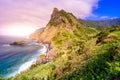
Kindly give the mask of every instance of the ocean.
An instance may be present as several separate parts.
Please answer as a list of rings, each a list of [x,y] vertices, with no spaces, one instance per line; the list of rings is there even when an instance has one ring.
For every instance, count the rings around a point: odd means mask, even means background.
[[[44,53],[46,50],[44,46],[45,45],[41,45],[37,44],[33,41],[28,39],[15,37],[1,36],[0,37],[0,75],[2,78],[6,77],[10,77],[14,76],[19,73],[25,70],[29,69],[30,66],[34,63],[35,63],[36,59],[40,54],[40,53]],[[28,42],[28,44],[24,46],[14,46],[8,45],[11,43],[15,41],[21,41],[19,40],[24,40]]]

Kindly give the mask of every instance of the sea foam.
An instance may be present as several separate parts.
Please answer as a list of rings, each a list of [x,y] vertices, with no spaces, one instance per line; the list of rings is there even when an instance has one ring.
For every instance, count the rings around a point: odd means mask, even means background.
[[[13,77],[17,74],[19,74],[24,71],[29,69],[32,65],[36,63],[36,60],[39,55],[44,53],[45,54],[48,50],[47,46],[43,44],[40,45],[44,48],[38,50],[36,53],[38,53],[36,55],[32,56],[32,58],[28,61],[20,65],[20,67],[18,68],[19,69],[10,74],[5,77],[9,77],[7,78],[12,77]]]
[[[8,44],[3,44],[2,46],[7,47],[11,46]]]

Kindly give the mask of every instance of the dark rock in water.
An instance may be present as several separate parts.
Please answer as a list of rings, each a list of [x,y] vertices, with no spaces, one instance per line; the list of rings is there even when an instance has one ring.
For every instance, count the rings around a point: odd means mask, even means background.
[[[26,45],[28,43],[25,41],[17,41],[10,44],[11,45]]]

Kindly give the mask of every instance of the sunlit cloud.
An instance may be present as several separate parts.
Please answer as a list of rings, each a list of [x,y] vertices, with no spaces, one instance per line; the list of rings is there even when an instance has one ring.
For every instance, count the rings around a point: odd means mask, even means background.
[[[3,31],[1,32],[0,33],[2,34],[12,36],[16,36],[27,37],[37,29],[38,28],[28,25],[30,26],[23,24],[25,25],[17,24],[8,24],[10,25],[6,25],[6,30],[5,28],[1,29]],[[13,27],[10,27],[11,26]],[[7,34],[4,34],[5,33]]]
[[[50,16],[54,7],[57,7],[59,9],[63,9],[74,14],[75,16],[79,18],[83,18],[83,19],[90,16],[94,16],[93,11],[95,9],[98,7],[98,0],[0,0],[0,25],[1,27],[5,27],[6,23],[8,25],[12,23],[14,24],[15,23],[23,24],[28,25],[34,25],[36,27],[45,27],[45,26],[48,22],[50,18]]]

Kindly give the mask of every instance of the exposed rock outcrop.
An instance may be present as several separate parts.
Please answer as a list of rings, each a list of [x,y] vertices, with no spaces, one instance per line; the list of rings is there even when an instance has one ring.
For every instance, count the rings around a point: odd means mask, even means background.
[[[71,13],[67,12],[63,10],[59,10],[56,8],[54,8],[53,13],[52,13],[50,21],[48,23],[45,28],[37,39],[39,43],[47,43],[51,46],[49,46],[50,49],[48,54],[48,58],[51,60],[53,60],[56,56],[57,55],[56,52],[57,49],[53,42],[53,38],[62,30],[65,30],[69,32],[74,33],[74,32],[76,28],[77,27],[79,26],[80,27],[84,26],[80,24],[78,19]]]

